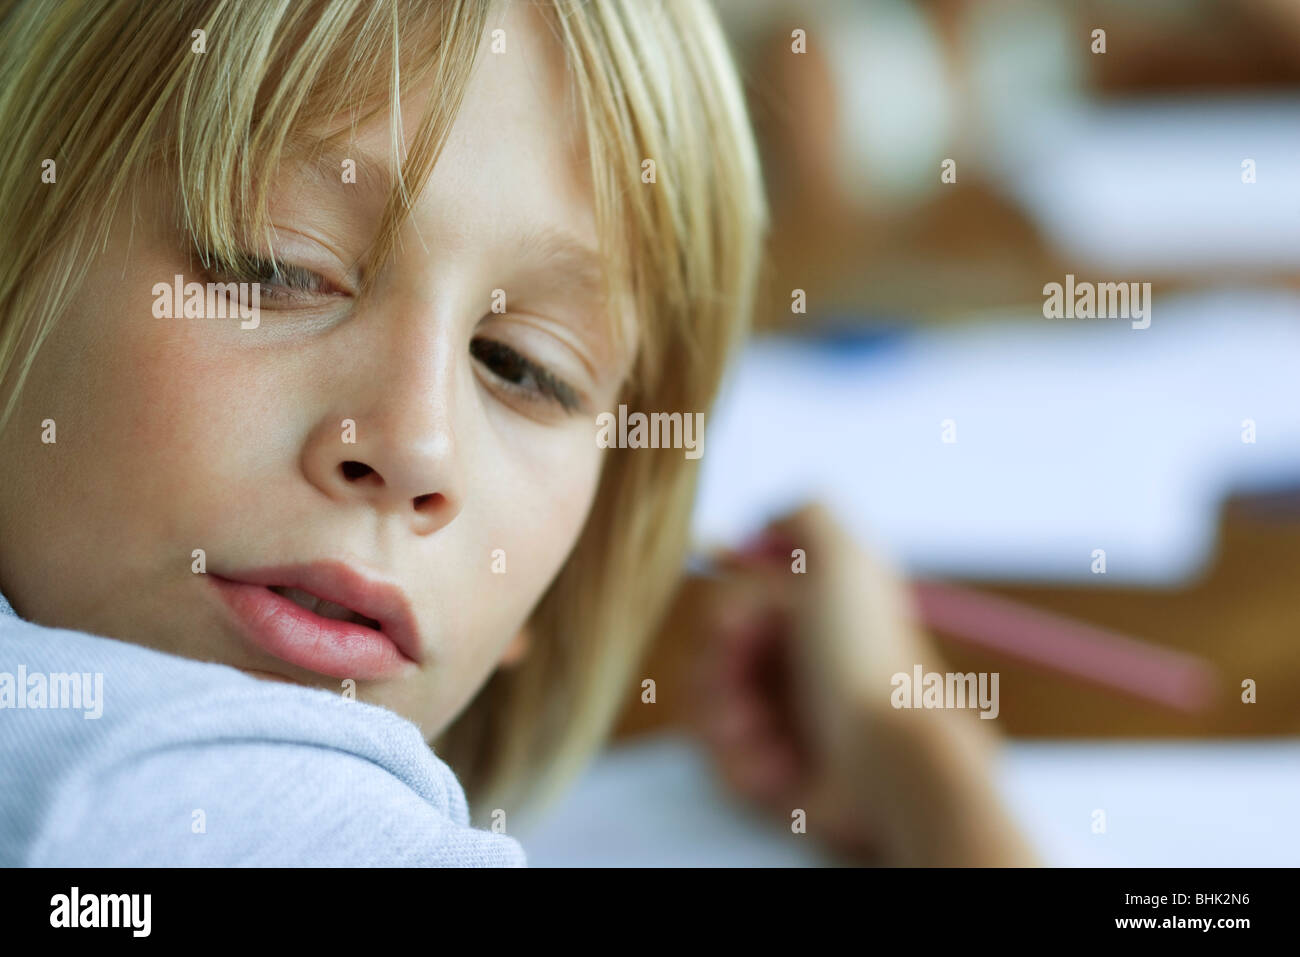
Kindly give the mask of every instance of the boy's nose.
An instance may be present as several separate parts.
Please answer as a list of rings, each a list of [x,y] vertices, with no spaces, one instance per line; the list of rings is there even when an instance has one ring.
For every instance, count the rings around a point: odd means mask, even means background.
[[[338,435],[322,439],[307,453],[305,467],[309,480],[332,498],[341,501],[363,501],[380,510],[404,517],[416,534],[426,535],[438,530],[453,520],[461,508],[461,496],[455,476],[456,450],[449,428],[420,440],[390,432],[380,422],[357,422],[355,443],[340,445]]]

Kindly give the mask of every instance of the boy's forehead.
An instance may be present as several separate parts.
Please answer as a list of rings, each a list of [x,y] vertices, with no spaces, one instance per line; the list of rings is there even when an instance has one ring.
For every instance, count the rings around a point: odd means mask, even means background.
[[[575,281],[577,290],[589,292],[604,281],[607,265],[596,229],[587,155],[571,155],[556,138],[537,128],[502,127],[493,121],[489,110],[474,110],[466,98],[421,194],[408,193],[418,229],[436,228],[453,246],[487,241],[481,228],[485,223],[511,251],[511,258],[535,258],[547,261]],[[302,137],[280,166],[272,199],[296,205],[306,200],[315,209],[373,225],[398,183],[400,162],[386,114],[342,137]],[[404,107],[403,128],[408,131],[420,121]]]
[[[562,44],[539,3],[510,2],[496,5],[480,39],[475,64],[458,103],[440,103],[447,94],[430,77],[405,94],[397,116],[388,108],[379,109],[360,125],[342,116],[328,129],[316,128],[292,137],[288,154],[292,172],[338,184],[340,164],[348,159],[355,179],[353,192],[358,200],[386,200],[415,143],[422,120],[429,113],[454,108],[454,115],[428,185],[448,187],[442,192],[468,195],[488,191],[492,197],[512,197],[521,212],[532,211],[556,222],[529,222],[531,232],[570,233],[583,245],[596,243],[589,149],[585,125]],[[401,133],[394,137],[393,122]]]

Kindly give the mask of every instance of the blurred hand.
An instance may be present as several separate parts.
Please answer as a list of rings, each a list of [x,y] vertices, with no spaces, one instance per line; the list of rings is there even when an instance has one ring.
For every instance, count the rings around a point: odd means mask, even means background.
[[[862,550],[822,506],[810,505],[776,521],[742,550],[718,552],[713,559],[727,573],[711,592],[700,621],[706,646],[697,675],[695,724],[729,786],[788,825],[795,807],[807,811],[809,832],[825,839],[837,850],[860,858],[881,852],[882,831],[889,826],[877,794],[862,775],[867,736],[891,734],[891,675],[937,661],[937,654],[916,624],[900,575],[882,561]],[[891,773],[888,767],[869,769],[869,779]]]

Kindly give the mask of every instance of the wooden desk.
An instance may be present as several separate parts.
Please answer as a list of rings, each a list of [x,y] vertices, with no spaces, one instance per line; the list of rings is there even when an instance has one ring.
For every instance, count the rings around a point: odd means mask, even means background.
[[[1012,737],[1220,737],[1300,734],[1300,493],[1289,492],[1231,500],[1223,510],[1217,558],[1203,579],[1178,589],[1019,585],[963,582],[980,590],[1204,657],[1218,667],[1220,680],[1214,706],[1199,714],[1178,713],[998,657],[938,634],[936,641],[952,670],[1000,672],[1000,729]],[[691,703],[690,670],[698,651],[687,640],[704,585],[687,580],[652,646],[616,728],[615,740],[683,724]],[[652,676],[657,684],[657,704],[641,704],[640,680]],[[1256,704],[1241,703],[1241,680],[1253,677],[1258,688]]]

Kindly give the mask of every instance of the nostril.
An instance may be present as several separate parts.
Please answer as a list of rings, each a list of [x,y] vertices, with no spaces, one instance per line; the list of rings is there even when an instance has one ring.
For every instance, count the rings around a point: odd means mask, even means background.
[[[429,493],[418,496],[413,499],[413,503],[415,510],[420,511],[437,507],[443,497],[441,493]]]
[[[373,473],[373,469],[363,463],[355,461],[345,461],[339,466],[344,477],[349,481],[355,481],[365,477]]]

